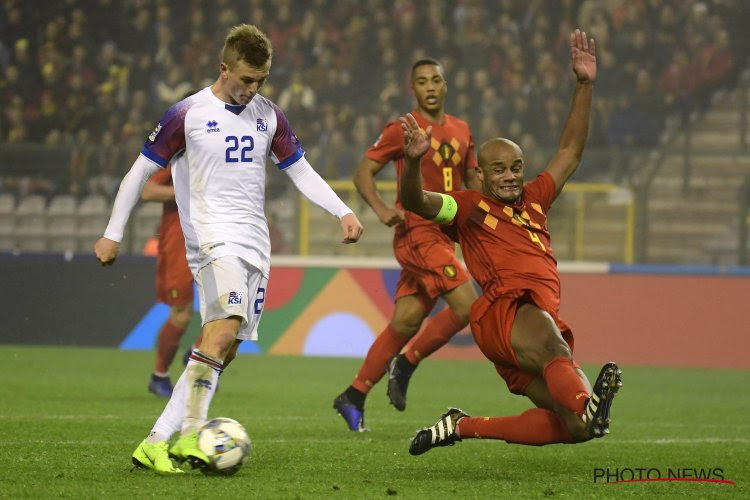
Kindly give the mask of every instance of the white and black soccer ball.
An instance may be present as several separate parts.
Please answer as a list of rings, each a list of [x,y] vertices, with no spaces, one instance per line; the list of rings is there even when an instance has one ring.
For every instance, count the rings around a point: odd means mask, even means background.
[[[219,417],[210,420],[203,425],[198,434],[198,447],[205,453],[210,461],[202,471],[208,473],[227,475],[235,474],[249,459],[251,450],[251,441],[244,427],[238,421],[225,417]]]

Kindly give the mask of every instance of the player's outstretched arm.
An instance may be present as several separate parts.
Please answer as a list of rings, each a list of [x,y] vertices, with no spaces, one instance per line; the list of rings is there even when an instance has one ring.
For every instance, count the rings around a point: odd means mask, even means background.
[[[593,91],[593,84],[596,78],[596,57],[595,42],[593,38],[588,39],[586,33],[578,29],[570,35],[571,64],[577,79],[570,110],[561,135],[557,151],[547,167],[547,171],[553,178],[557,188],[556,197],[565,183],[574,172],[580,163],[588,133],[590,113]]]
[[[115,260],[119,252],[120,242],[123,238],[124,230],[131,212],[139,199],[144,186],[148,180],[160,167],[140,155],[122,181],[114,202],[112,213],[107,227],[103,236],[94,245],[95,254],[102,265],[111,265]]]
[[[385,165],[363,156],[353,176],[353,181],[358,192],[376,214],[381,222],[387,226],[391,227],[403,221],[404,217],[402,212],[396,208],[385,203],[378,191],[375,181],[375,176]]]
[[[422,190],[422,184],[420,162],[421,157],[425,154],[429,147],[432,130],[431,126],[424,130],[419,127],[415,119],[410,113],[400,119],[401,125],[404,132],[404,144],[405,166],[400,185],[400,198],[404,208],[417,214],[426,219],[432,220],[439,215],[444,200],[440,194]]]

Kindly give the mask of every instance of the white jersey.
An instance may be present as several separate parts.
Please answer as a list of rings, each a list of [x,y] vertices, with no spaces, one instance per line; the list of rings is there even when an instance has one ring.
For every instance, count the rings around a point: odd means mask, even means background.
[[[140,153],[151,161],[163,167],[171,163],[176,200],[186,244],[187,259],[193,273],[214,259],[228,255],[237,256],[256,267],[268,278],[270,268],[270,238],[264,210],[266,175],[265,171],[266,159],[269,154],[278,168],[283,170],[303,158],[304,152],[285,115],[273,102],[258,94],[246,105],[231,105],[219,100],[208,87],[172,106],[165,114]]]

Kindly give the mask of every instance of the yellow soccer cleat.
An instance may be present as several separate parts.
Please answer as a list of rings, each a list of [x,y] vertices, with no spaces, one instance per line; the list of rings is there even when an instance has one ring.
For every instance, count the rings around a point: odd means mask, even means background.
[[[149,443],[144,439],[132,454],[132,463],[139,468],[147,468],[152,469],[158,472],[167,473],[185,473],[182,470],[174,466],[169,456],[168,449],[168,445],[167,441],[161,441],[153,444]]]
[[[169,450],[169,456],[173,458],[181,464],[186,461],[193,469],[205,467],[209,463],[209,459],[206,455],[198,446],[198,433],[194,432],[186,435],[181,435]]]

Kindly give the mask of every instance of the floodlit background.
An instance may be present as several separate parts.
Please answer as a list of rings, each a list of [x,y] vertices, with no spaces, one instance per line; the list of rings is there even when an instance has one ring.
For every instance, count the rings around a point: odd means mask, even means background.
[[[0,0],[0,355],[5,370],[0,389],[0,498],[370,498],[713,497],[750,498],[748,399],[750,339],[746,314],[750,292],[747,239],[750,169],[748,138],[750,1],[739,0]],[[589,141],[581,166],[551,209],[549,223],[562,283],[562,315],[575,331],[575,356],[592,380],[603,362],[614,360],[622,366],[624,386],[613,406],[611,436],[585,444],[526,447],[473,439],[414,458],[407,453],[409,439],[453,404],[474,415],[515,415],[532,403],[510,394],[465,329],[421,365],[410,383],[408,411],[396,412],[387,402],[383,383],[373,390],[367,404],[368,433],[350,433],[332,409],[333,398],[349,384],[371,342],[390,320],[398,271],[391,249],[392,229],[383,226],[354,190],[351,178],[356,164],[387,122],[413,108],[408,74],[412,62],[427,55],[442,60],[448,81],[446,110],[470,123],[477,144],[500,134],[524,147],[530,179],[546,166],[568,110],[573,82],[566,40],[576,26],[597,39],[598,71]],[[131,218],[121,256],[113,267],[100,268],[91,248],[104,229],[118,184],[167,107],[189,90],[212,84],[218,73],[219,50],[229,26],[253,22],[269,34],[275,49],[271,78],[261,92],[284,108],[311,163],[360,215],[366,233],[357,245],[341,245],[338,224],[331,216],[302,201],[286,176],[269,163],[266,209],[273,237],[272,273],[258,343],[243,342],[244,353],[223,376],[210,415],[234,417],[246,426],[254,443],[252,460],[231,480],[215,480],[194,472],[175,479],[130,469],[130,455],[165,404],[146,389],[154,358],[153,344],[168,307],[154,302],[155,259],[141,255],[161,216],[160,203],[140,204]],[[725,483],[668,482],[610,485],[594,481],[596,469],[629,470],[640,467],[694,478],[708,470]],[[378,178],[385,199],[395,198],[394,168],[387,166]],[[181,342],[187,347],[201,327],[197,312]],[[175,361],[171,380],[183,370]]]
[[[273,229],[274,254],[298,255],[391,256],[391,232],[356,195],[351,180],[353,168],[386,123],[412,108],[408,74],[412,62],[427,55],[442,60],[449,85],[446,110],[470,123],[477,145],[494,136],[510,137],[525,149],[529,178],[545,168],[568,110],[573,76],[568,63],[567,36],[577,26],[596,38],[599,69],[590,136],[583,162],[550,214],[555,255],[562,261],[720,265],[746,264],[750,153],[748,149],[748,27],[750,7],[742,0],[385,1],[325,0],[300,1],[96,0],[32,1],[2,0],[0,10],[0,251],[88,253],[103,230],[119,182],[164,111],[188,90],[211,84],[217,76],[219,51],[228,27],[243,22],[255,23],[268,33],[276,49],[271,77],[261,92],[284,108],[312,164],[361,215],[367,234],[358,246],[336,246],[338,226],[316,207],[307,207],[285,176],[270,166],[267,213]],[[161,211],[154,203],[141,205],[134,214],[123,248],[138,255],[155,230]],[[380,177],[385,198],[394,198],[393,168],[387,166]]]

